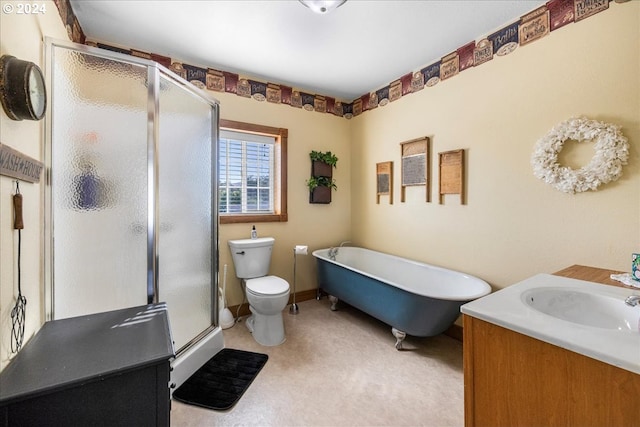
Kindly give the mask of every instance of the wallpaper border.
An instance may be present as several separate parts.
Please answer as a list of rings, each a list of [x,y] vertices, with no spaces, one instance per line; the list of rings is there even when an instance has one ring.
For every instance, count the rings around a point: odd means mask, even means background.
[[[258,81],[235,73],[192,65],[168,57],[131,48],[122,48],[87,39],[68,0],[53,0],[57,6],[63,22],[72,41],[156,61],[202,89],[229,93],[263,102],[287,105],[309,111],[331,114],[349,119],[370,110],[384,106],[403,97],[436,85],[471,68],[479,66],[498,57],[509,55],[519,48],[536,41],[569,24],[577,23],[609,8],[610,0],[551,0],[491,34],[470,42],[424,67],[407,73],[383,87],[365,94],[349,102],[324,95],[309,93],[297,88],[276,83]],[[617,3],[624,3],[630,0],[613,0]]]

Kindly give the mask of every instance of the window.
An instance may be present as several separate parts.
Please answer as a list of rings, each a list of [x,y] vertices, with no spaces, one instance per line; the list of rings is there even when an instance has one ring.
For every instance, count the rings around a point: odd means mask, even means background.
[[[270,127],[221,119],[220,124],[219,151],[219,201],[220,223],[261,222],[270,222],[287,221],[286,200],[286,167],[287,129]]]

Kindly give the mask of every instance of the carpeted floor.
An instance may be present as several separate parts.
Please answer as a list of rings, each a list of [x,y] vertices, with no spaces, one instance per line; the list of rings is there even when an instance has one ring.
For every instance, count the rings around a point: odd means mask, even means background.
[[[407,337],[404,343],[405,351],[397,351],[394,346],[395,340],[388,326],[344,304],[337,312],[330,311],[328,299],[319,301],[312,300],[299,303],[300,313],[295,316],[288,314],[288,306],[283,313],[287,339],[281,346],[265,347],[256,343],[242,321],[224,332],[225,346],[237,349],[268,354],[269,360],[237,404],[223,413],[172,401],[171,426],[460,426],[464,424],[463,405],[462,343],[444,335],[430,338]]]

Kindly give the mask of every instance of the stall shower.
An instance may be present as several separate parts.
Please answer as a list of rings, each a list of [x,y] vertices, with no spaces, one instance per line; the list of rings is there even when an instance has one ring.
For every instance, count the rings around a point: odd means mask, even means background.
[[[153,61],[102,49],[48,39],[46,43],[46,59],[51,101],[47,119],[45,159],[48,173],[46,195],[45,297],[48,319],[58,319],[166,301],[177,358],[171,380],[178,385],[223,346],[221,330],[216,326],[217,262],[217,190],[216,186],[219,104],[203,91]]]

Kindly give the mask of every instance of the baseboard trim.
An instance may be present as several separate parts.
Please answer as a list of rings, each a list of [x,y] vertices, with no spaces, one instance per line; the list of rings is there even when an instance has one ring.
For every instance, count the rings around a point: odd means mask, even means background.
[[[463,327],[454,323],[452,326],[447,329],[444,333],[446,335],[461,342],[463,341]],[[316,298],[317,292],[316,288],[315,289],[296,292],[296,302],[302,302]],[[249,306],[248,303],[242,303],[244,304],[228,307],[234,316],[245,316],[250,314]],[[293,295],[290,295],[288,305],[293,303]]]
[[[315,288],[310,290],[300,291],[295,293],[296,299],[296,303],[297,303],[317,298],[316,297],[317,291]],[[249,305],[247,302],[242,304],[228,307],[232,313],[234,317],[239,316],[245,316],[250,314]],[[288,305],[293,303],[293,294],[289,296]]]

